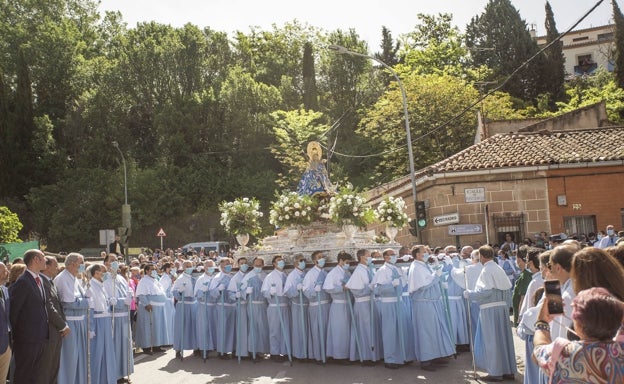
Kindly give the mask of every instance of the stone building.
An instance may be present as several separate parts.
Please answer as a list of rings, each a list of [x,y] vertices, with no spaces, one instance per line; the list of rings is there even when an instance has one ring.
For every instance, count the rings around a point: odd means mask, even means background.
[[[624,195],[621,191],[624,184],[624,127],[608,126],[604,103],[599,104],[543,121],[528,120],[528,125],[522,126],[522,121],[500,122],[483,122],[478,129],[476,144],[444,160],[416,172],[417,199],[426,203],[427,224],[417,240],[404,228],[395,239],[403,244],[422,242],[430,245],[500,243],[508,231],[519,241],[542,231],[549,233],[586,234],[613,224],[619,229],[624,227]],[[410,177],[406,176],[368,191],[368,196],[373,206],[386,194],[403,197],[408,204],[408,215],[415,217]]]

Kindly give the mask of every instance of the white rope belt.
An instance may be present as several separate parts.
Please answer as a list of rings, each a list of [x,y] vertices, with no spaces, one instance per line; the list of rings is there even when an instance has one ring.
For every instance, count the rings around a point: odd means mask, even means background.
[[[496,307],[503,306],[505,306],[509,305],[505,302],[499,301],[500,302],[496,302],[488,303],[480,305],[480,309],[484,309]]]
[[[104,318],[111,317],[111,314],[109,313],[97,313],[92,316],[95,318]]]
[[[233,307],[236,305],[232,303],[221,303],[218,305],[223,306],[229,307]]]
[[[410,297],[409,292],[404,292],[403,291],[402,296],[407,297],[409,297],[409,295]]]
[[[303,302],[303,303],[293,301],[292,303],[293,305],[302,306],[308,306],[308,303],[307,302]]]
[[[266,304],[266,302],[264,301],[251,301],[252,304],[261,305]]]
[[[288,307],[288,304],[286,303],[279,303],[279,307]],[[270,306],[268,307],[277,307],[277,305],[273,303],[268,305]]]
[[[240,302],[241,306],[243,304],[247,304],[247,301],[245,300],[241,300]]]
[[[319,302],[317,301],[313,301],[315,302],[311,302],[310,301],[309,306],[318,306],[319,304]],[[328,304],[330,302],[327,300],[324,300],[320,301],[321,306],[322,305],[324,304]]]
[[[183,303],[194,304],[198,302],[194,299],[192,300],[188,300],[184,299],[186,300],[180,300],[177,302],[181,303]]]
[[[164,307],[165,305],[165,303],[163,302],[151,302],[148,304],[152,306],[156,306],[160,307],[160,306]]]
[[[211,302],[207,302],[199,301],[199,305],[212,306],[216,305],[215,304]]]
[[[464,298],[461,296],[448,296],[448,299],[451,300],[461,300]]]
[[[85,316],[83,315],[79,316],[66,316],[66,321],[81,321],[85,319]]]
[[[348,302],[345,300],[339,299],[336,299],[332,300],[332,303],[339,304],[345,304]]]
[[[371,300],[370,296],[364,296],[366,297],[361,297],[355,298],[355,302],[366,302]]]
[[[386,303],[390,303],[397,302],[397,298],[395,297],[382,297],[378,299],[381,302]]]
[[[114,315],[114,317],[126,317],[130,314],[127,312],[119,312],[121,313],[116,312]]]

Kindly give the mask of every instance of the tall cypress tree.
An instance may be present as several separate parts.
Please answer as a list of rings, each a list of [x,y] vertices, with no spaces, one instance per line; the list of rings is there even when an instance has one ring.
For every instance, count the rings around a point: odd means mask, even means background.
[[[614,73],[618,87],[624,89],[624,17],[616,1],[617,0],[612,0],[613,12],[613,16],[615,24],[615,64]]]
[[[381,52],[375,53],[375,57],[388,65],[392,67],[400,62],[399,61],[397,54],[399,47],[399,42],[394,43],[390,30],[383,26],[382,29],[382,41],[380,45],[381,49]],[[387,86],[390,82],[395,80],[391,74],[384,77],[384,84]]]
[[[556,101],[562,101],[565,97],[565,90],[564,86],[565,78],[565,59],[563,53],[563,46],[562,41],[558,41],[544,52],[546,59],[544,65],[544,70],[540,73],[543,75],[541,83],[543,86],[543,91],[550,94],[550,107],[553,111],[556,107]],[[545,18],[546,36],[546,43],[549,44],[557,39],[560,33],[557,30],[553,12],[548,0],[545,5],[546,19]]]
[[[318,92],[315,77],[315,71],[313,51],[312,45],[309,41],[304,44],[303,63],[302,62],[303,70],[303,102],[305,110],[318,110]]]

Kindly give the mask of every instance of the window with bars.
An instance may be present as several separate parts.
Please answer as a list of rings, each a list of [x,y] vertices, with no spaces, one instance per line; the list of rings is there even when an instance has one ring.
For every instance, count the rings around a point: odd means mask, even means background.
[[[520,244],[525,237],[524,224],[524,217],[522,213],[518,214],[512,214],[494,215],[492,219],[494,228],[496,233],[496,240],[499,245],[505,242],[505,233],[511,233],[515,243]]]
[[[565,231],[568,236],[585,234],[586,235],[589,233],[596,233],[596,220],[595,215],[587,215],[585,216],[564,216],[564,225]]]

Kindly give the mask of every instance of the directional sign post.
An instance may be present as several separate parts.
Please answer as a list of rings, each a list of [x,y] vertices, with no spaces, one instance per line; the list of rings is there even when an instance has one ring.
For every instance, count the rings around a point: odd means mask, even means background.
[[[452,224],[459,223],[459,213],[450,213],[452,214],[447,214],[433,217],[433,222],[434,226],[438,226]]]
[[[448,225],[448,231],[449,235],[456,236],[464,235],[481,234],[483,231],[481,224],[458,224],[456,225]]]
[[[167,236],[162,227],[161,227],[156,235],[158,237],[160,237],[160,246],[161,252],[163,249],[163,238]]]

